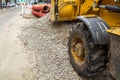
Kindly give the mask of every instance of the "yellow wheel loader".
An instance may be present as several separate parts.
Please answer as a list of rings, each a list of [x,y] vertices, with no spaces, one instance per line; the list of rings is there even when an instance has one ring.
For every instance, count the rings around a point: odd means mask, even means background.
[[[120,0],[52,0],[52,5],[51,10],[52,16],[51,20],[55,22],[62,21],[68,21],[75,20],[79,20],[79,22],[74,26],[70,32],[69,40],[68,45],[69,52],[70,58],[71,63],[76,72],[81,76],[88,79],[96,76],[102,74],[102,72],[104,72],[107,68],[114,79],[119,80],[120,80]]]

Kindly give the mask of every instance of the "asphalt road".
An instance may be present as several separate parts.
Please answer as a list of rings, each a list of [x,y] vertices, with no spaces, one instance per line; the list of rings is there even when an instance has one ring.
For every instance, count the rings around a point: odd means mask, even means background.
[[[1,12],[0,17],[0,28],[5,28],[4,27],[5,25],[11,21],[12,21],[15,16],[20,13],[20,7],[16,7],[18,8],[15,7],[14,8],[8,9],[4,12]],[[0,30],[1,30],[2,29],[0,29]]]
[[[34,75],[35,71],[34,69],[35,65],[35,61],[34,54],[32,51],[27,51],[25,48],[24,44],[20,41],[18,37],[21,33],[21,26],[25,26],[29,21],[28,20],[21,17],[20,14],[21,10],[20,7],[15,7],[17,8],[12,8],[8,10],[7,10],[1,14],[0,15],[0,80],[34,80]]]

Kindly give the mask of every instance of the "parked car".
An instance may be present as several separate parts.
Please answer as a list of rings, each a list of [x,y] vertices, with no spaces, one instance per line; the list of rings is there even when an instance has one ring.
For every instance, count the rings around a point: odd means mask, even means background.
[[[15,3],[11,3],[10,5],[11,7],[15,7],[17,5]]]
[[[17,5],[14,3],[7,3],[7,7],[15,7]]]
[[[6,8],[7,7],[5,3],[3,3],[2,6],[2,8]]]

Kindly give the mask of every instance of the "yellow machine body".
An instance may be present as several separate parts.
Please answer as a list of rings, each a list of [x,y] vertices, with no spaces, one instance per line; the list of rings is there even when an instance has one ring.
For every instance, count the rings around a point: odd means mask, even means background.
[[[120,6],[120,0],[52,0],[52,5],[51,10],[52,16],[51,20],[54,21],[68,21],[77,19],[77,16],[91,17],[98,16],[102,18],[111,28],[112,29],[107,31],[115,34],[120,34],[120,32],[119,32],[120,30],[118,30],[115,29],[117,28],[119,29],[120,25],[120,13],[112,12],[107,10],[103,8],[100,8],[97,6],[101,5],[105,5],[107,4],[116,6]],[[56,11],[57,9],[57,13]]]
[[[111,28],[110,30],[106,30],[109,32],[117,35],[120,35],[120,13],[112,12],[109,11],[104,9],[100,9],[99,15]],[[115,4],[115,0],[103,0],[102,4],[108,4],[116,6],[120,6],[120,0],[118,0]]]
[[[76,8],[79,8],[79,0],[52,0],[52,5],[51,10],[52,16],[51,20],[54,21],[58,20],[59,21],[63,21],[72,20],[76,19],[79,9]]]
[[[59,21],[63,21],[74,20],[78,17],[77,16],[84,15],[88,16],[86,15],[91,15],[96,14],[96,16],[99,10],[100,9],[95,7],[95,5],[99,5],[98,4],[94,4],[94,0],[52,0],[52,4],[51,11],[52,16],[51,20],[54,21],[58,20]],[[96,3],[99,1],[100,0],[96,0]]]

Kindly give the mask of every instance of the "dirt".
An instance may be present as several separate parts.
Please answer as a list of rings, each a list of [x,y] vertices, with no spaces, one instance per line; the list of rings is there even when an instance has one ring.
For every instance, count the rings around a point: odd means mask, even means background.
[[[13,18],[12,16],[12,20],[10,19],[6,24],[0,25],[1,28],[0,33],[0,48],[1,46],[0,51],[0,80],[35,80],[36,68],[35,69],[36,64],[35,55],[33,51],[29,50],[26,48],[25,47],[23,43],[19,40],[18,35],[22,34],[21,33],[21,28],[22,26],[27,24],[28,22],[29,24],[29,21],[25,19],[24,19],[19,15],[19,11],[16,16],[15,14]]]
[[[120,56],[119,52],[120,50],[120,46],[119,41],[120,43],[120,37],[119,36],[114,34],[110,34],[110,42],[111,40],[110,49],[110,62],[109,67],[111,75],[115,78],[117,79],[115,80],[120,80],[120,68],[119,70],[120,67],[120,63],[119,65],[120,61]]]

